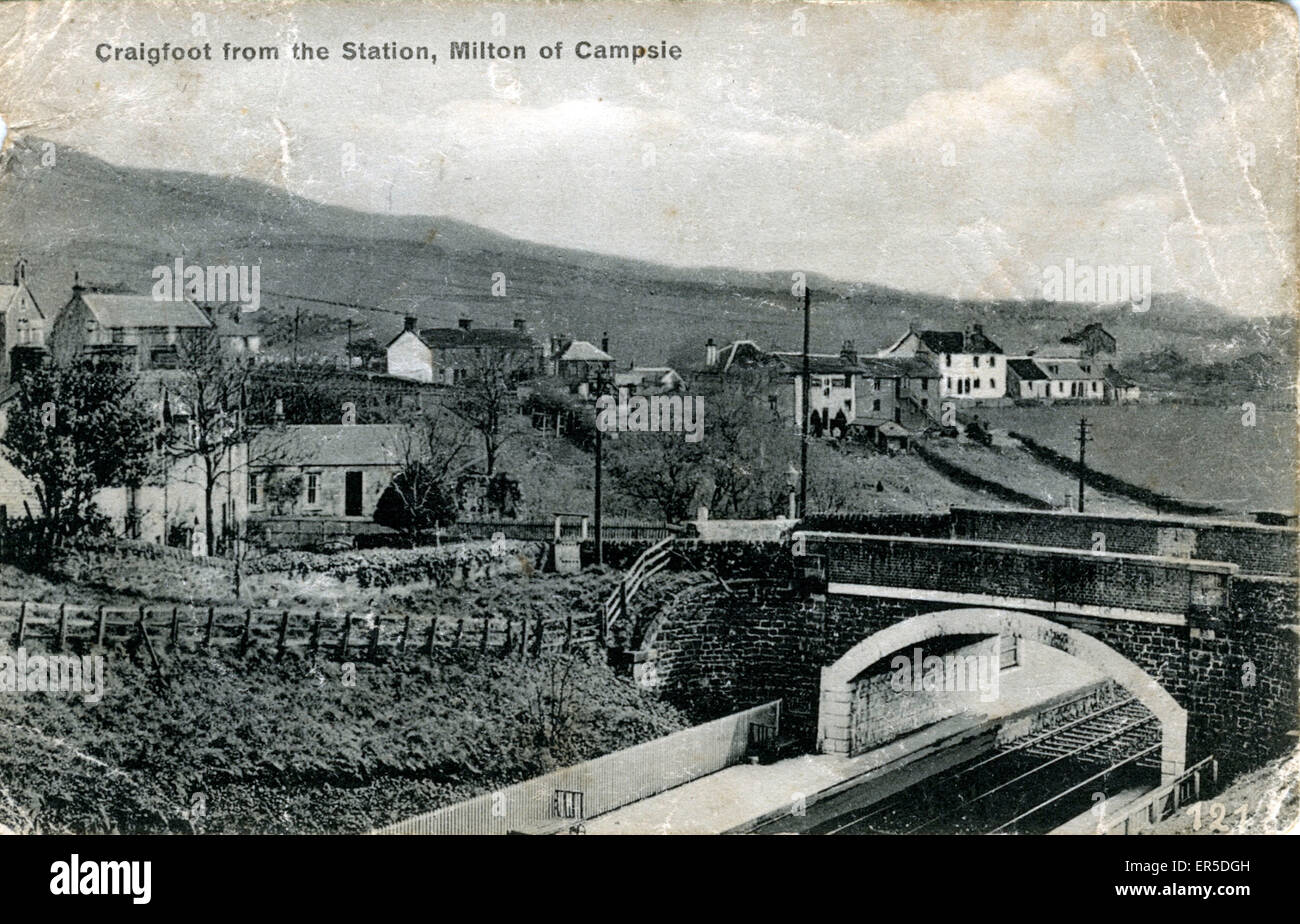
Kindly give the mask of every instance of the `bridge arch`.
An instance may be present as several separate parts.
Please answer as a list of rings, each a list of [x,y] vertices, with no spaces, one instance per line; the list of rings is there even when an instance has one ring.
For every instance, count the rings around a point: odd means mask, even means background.
[[[1153,677],[1111,646],[1078,630],[1027,612],[976,607],[944,610],[916,615],[876,632],[861,641],[832,664],[822,668],[818,728],[818,751],[848,754],[851,735],[853,682],[867,669],[897,651],[942,636],[1012,634],[1048,646],[1075,657],[1111,677],[1144,705],[1160,722],[1162,738],[1162,780],[1169,781],[1186,769],[1187,712]]]

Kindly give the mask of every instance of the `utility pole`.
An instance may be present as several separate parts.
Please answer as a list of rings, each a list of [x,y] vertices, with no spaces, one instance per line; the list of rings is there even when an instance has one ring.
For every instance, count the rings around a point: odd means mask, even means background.
[[[1088,431],[1088,423],[1085,417],[1081,417],[1079,423],[1079,433],[1076,439],[1079,445],[1078,468],[1078,512],[1083,513],[1085,506],[1084,496],[1085,486],[1085,450],[1087,442],[1091,441]]]
[[[804,291],[803,360],[802,364],[801,401],[801,432],[800,463],[801,473],[800,477],[799,516],[806,517],[808,472],[808,445],[810,418],[810,289],[805,281]]]
[[[346,368],[350,370],[352,366],[351,362],[353,350],[353,343],[352,336],[353,322],[350,317],[347,321],[347,345],[346,360],[345,364]]]
[[[293,341],[293,365],[297,368],[299,357],[298,349],[299,345],[299,338],[300,306],[296,306],[295,311]]]
[[[599,424],[599,411],[597,408],[596,415],[594,496],[594,539],[596,550],[596,562],[598,566],[603,564],[602,496],[603,444],[603,432]],[[597,403],[605,391],[606,385],[603,372],[598,374],[595,390]]]

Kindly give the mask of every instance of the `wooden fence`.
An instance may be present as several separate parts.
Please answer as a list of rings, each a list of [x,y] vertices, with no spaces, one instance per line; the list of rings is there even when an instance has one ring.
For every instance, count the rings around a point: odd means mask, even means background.
[[[630,603],[648,579],[668,566],[671,553],[670,547],[674,538],[670,535],[649,548],[639,557],[622,577],[618,585],[604,603],[598,616],[603,628],[604,637],[608,638],[616,623],[628,616]]]
[[[753,747],[778,734],[781,700],[768,703],[532,779],[378,829],[374,834],[461,834],[554,833],[579,826],[584,821],[742,762]]]
[[[250,527],[269,547],[282,548],[356,542],[356,537],[363,536],[372,542],[378,537],[386,537],[396,542],[399,534],[368,520],[350,520],[333,517],[284,516],[258,518],[250,521]],[[543,520],[463,520],[439,531],[437,538],[430,534],[426,543],[490,539],[499,534],[508,539],[526,541],[553,541],[557,539],[555,518]],[[605,541],[653,541],[681,534],[685,528],[663,522],[631,520],[605,520],[601,526]],[[566,525],[561,538],[575,541],[579,538],[576,526]],[[591,539],[594,533],[589,527],[584,538]]]
[[[395,613],[368,615],[303,610],[143,605],[135,608],[0,600],[0,638],[9,638],[14,647],[37,645],[57,652],[70,647],[106,647],[141,638],[150,648],[191,649],[235,646],[241,656],[253,649],[274,651],[279,658],[289,648],[339,660],[378,660],[382,657],[454,647],[525,658],[560,652],[603,640],[596,617],[534,618],[495,615],[480,617],[448,617]]]

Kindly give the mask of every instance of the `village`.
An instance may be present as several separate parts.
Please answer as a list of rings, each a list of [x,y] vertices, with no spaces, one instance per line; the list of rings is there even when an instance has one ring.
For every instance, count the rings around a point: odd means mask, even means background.
[[[156,424],[149,472],[127,484],[99,487],[93,502],[118,536],[188,549],[195,555],[226,554],[239,537],[274,545],[331,542],[338,547],[393,530],[376,524],[376,509],[398,475],[428,458],[438,435],[416,431],[447,409],[482,442],[478,451],[459,445],[441,460],[439,477],[453,484],[460,519],[513,519],[519,488],[495,463],[504,432],[522,420],[537,433],[568,437],[590,450],[601,408],[633,399],[695,399],[700,409],[694,443],[707,434],[704,396],[740,389],[751,412],[797,435],[806,393],[809,438],[893,454],[908,451],[917,441],[955,439],[982,407],[1126,405],[1140,401],[1140,387],[1116,369],[1119,344],[1098,322],[1064,333],[1057,342],[1009,354],[977,323],[960,330],[910,329],[874,353],[861,353],[847,340],[836,354],[770,348],[750,339],[705,343],[694,368],[642,365],[612,356],[607,333],[590,339],[533,333],[518,317],[507,328],[460,317],[455,325],[425,326],[409,315],[380,350],[350,352],[345,366],[270,348],[247,302],[194,300],[171,288],[145,296],[73,280],[69,300],[56,311],[38,305],[29,285],[27,263],[19,258],[1,292],[5,349],[0,364],[0,420],[14,413],[28,371],[86,363],[127,371]],[[9,459],[0,460],[0,517],[7,523],[41,516],[40,493]],[[779,498],[755,517],[785,513],[785,498]]]

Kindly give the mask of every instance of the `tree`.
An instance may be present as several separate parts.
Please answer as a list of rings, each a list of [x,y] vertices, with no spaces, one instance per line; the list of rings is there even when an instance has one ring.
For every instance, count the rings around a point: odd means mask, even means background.
[[[784,510],[787,492],[786,471],[792,459],[798,459],[797,437],[792,431],[776,422],[765,404],[767,389],[761,375],[738,374],[729,378],[719,389],[706,397],[706,438],[700,445],[707,449],[707,463],[713,486],[710,499],[710,510],[720,516],[767,518]]]
[[[619,433],[616,439],[608,441],[607,467],[621,491],[632,498],[654,505],[668,522],[680,522],[690,518],[692,501],[701,480],[708,472],[706,454],[700,443],[687,443],[679,433]]]
[[[399,531],[410,544],[418,544],[427,530],[455,523],[457,516],[454,483],[455,476],[468,464],[471,454],[469,448],[474,434],[455,414],[436,408],[408,419],[406,425],[396,429],[397,445],[389,447],[402,462],[402,468],[381,495],[374,514],[374,522]]]
[[[456,520],[457,510],[453,494],[428,464],[417,461],[409,464],[397,474],[379,498],[373,517],[376,523],[400,532],[411,546],[420,543],[424,531],[453,524]]]
[[[40,524],[44,541],[55,544],[77,533],[95,527],[101,520],[94,505],[94,493],[105,488],[140,484],[148,474],[154,422],[135,391],[136,376],[118,364],[81,362],[66,366],[41,366],[22,377],[2,441],[5,458],[31,481],[41,507]]]
[[[184,419],[182,424],[168,426],[163,440],[167,461],[195,460],[198,480],[204,492],[203,521],[207,554],[213,554],[216,540],[213,513],[213,497],[223,481],[231,478],[236,467],[246,470],[250,460],[247,456],[251,433],[242,404],[250,367],[246,361],[226,350],[214,328],[184,331],[177,340],[178,369],[166,399],[169,412]]]
[[[526,365],[512,353],[490,351],[472,361],[466,372],[464,380],[450,406],[450,410],[462,419],[478,434],[482,442],[485,460],[485,473],[489,478],[494,474],[496,461],[501,447],[514,434],[505,428],[516,405],[516,386],[526,373]]]

